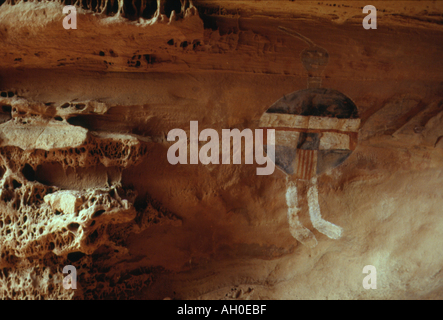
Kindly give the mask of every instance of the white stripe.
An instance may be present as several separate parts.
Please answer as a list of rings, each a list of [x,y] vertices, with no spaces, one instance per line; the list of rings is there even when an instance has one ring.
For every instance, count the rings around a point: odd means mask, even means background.
[[[309,116],[304,116],[287,114],[269,113],[265,113],[260,120],[260,127],[264,128],[269,127],[283,127],[300,129],[327,130],[335,130],[349,132],[357,132],[360,125],[360,119],[342,119],[325,117]]]
[[[349,135],[345,134],[338,133],[332,132],[323,132],[321,137],[320,140],[319,149],[321,150],[342,149],[349,150],[350,148],[350,139]]]
[[[295,148],[297,147],[300,133],[295,131],[280,131],[280,130],[275,132],[275,135],[276,145],[281,146],[285,146]]]

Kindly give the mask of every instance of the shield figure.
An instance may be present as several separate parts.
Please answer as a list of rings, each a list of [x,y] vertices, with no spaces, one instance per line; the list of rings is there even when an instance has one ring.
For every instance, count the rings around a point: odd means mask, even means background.
[[[345,161],[356,147],[358,138],[358,129],[360,124],[357,107],[349,98],[336,90],[320,88],[309,88],[286,95],[273,104],[260,119],[260,129],[275,129],[275,165],[287,175],[287,188],[286,197],[288,208],[288,218],[291,234],[300,242],[310,247],[314,247],[317,243],[314,234],[300,223],[298,216],[299,209],[296,183],[299,179],[307,182],[308,188],[307,194],[310,218],[314,227],[320,232],[333,239],[341,238],[342,228],[322,219],[318,200],[317,177],[323,173],[338,166]]]
[[[311,40],[293,30],[282,27],[278,27],[281,31],[293,37],[306,43],[309,47],[303,50],[300,55],[302,64],[308,75],[308,88],[284,96],[272,105],[260,119],[260,128],[265,129],[275,129],[275,165],[285,173],[287,178],[286,200],[288,207],[288,220],[291,234],[301,243],[310,247],[315,247],[317,243],[316,237],[310,230],[303,226],[299,220],[298,214],[300,210],[298,203],[297,181],[304,181],[307,185],[307,196],[310,219],[315,229],[332,239],[339,239],[342,234],[342,228],[322,218],[318,198],[317,177],[328,170],[336,167],[345,161],[356,147],[358,139],[358,131],[360,124],[357,107],[348,97],[336,90],[321,88],[323,70],[327,66],[329,59],[329,54],[327,50],[317,45]]]

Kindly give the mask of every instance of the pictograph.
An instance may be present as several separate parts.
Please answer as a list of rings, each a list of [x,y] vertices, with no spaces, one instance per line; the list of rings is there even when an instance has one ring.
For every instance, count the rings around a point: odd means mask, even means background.
[[[312,232],[300,223],[298,213],[300,212],[296,182],[305,181],[308,185],[307,197],[309,208],[309,215],[313,225],[317,230],[332,239],[339,239],[342,234],[342,228],[327,221],[322,218],[318,197],[317,177],[325,172],[338,166],[348,158],[357,145],[360,122],[356,105],[347,97],[338,91],[331,89],[321,88],[321,74],[328,62],[329,55],[326,50],[316,45],[310,40],[294,31],[281,27],[281,30],[307,43],[310,46],[301,53],[301,60],[308,74],[308,88],[294,92],[284,96],[273,104],[260,119],[260,127],[264,129],[275,129],[275,165],[287,175],[287,186],[286,197],[288,208],[288,218],[291,234],[300,242],[310,247],[314,247],[318,244],[316,238]]]

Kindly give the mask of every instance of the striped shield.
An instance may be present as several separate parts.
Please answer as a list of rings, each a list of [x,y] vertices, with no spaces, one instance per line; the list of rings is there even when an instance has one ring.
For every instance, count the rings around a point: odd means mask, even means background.
[[[275,129],[275,165],[288,175],[293,175],[298,179],[307,180],[341,164],[345,161],[356,147],[358,139],[358,130],[360,122],[355,104],[343,94],[335,90],[319,88],[298,91],[283,97],[270,107],[260,120],[260,129]],[[266,136],[263,141],[267,141]]]

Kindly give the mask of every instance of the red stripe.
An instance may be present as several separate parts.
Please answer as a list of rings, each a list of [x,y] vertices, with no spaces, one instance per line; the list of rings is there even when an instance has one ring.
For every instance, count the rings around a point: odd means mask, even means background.
[[[312,178],[313,175],[315,175],[316,155],[316,150],[307,150],[297,149],[297,167],[296,174],[297,178],[302,179],[308,179]]]
[[[301,165],[300,156],[301,156],[300,154],[301,150],[298,149],[296,150],[297,154],[296,160],[297,162],[297,167],[296,174],[298,178],[299,176],[299,174]]]
[[[307,154],[306,154],[305,150],[303,150],[302,155],[302,165],[300,177],[301,175],[302,179],[304,179],[304,175],[306,167],[306,158]]]
[[[307,165],[309,167],[307,167],[305,179],[309,179],[311,176],[311,171],[313,159],[313,151],[311,150],[309,150],[309,159]]]

